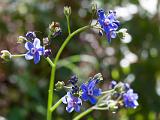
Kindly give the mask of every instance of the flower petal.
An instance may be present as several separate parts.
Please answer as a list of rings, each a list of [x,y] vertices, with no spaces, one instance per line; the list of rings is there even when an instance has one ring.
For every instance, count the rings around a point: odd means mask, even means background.
[[[105,11],[102,9],[98,10],[98,12],[99,18],[104,20],[106,18]]]
[[[81,88],[83,92],[87,92],[87,86],[83,83],[81,86]]]
[[[40,56],[38,50],[34,55],[34,63],[37,64],[40,60]]]
[[[26,60],[30,60],[33,59],[33,56],[30,52],[30,51],[26,53],[25,58]]]
[[[96,80],[90,80],[88,84],[88,89],[90,89],[94,88],[96,84]]]
[[[100,96],[102,92],[103,91],[99,88],[95,88],[93,91],[93,95],[96,96]]]
[[[62,96],[62,102],[65,104],[67,104],[67,100],[65,95],[63,98]]]
[[[81,98],[85,101],[87,101],[89,98],[88,94],[84,93],[81,95]]]
[[[39,55],[43,55],[44,53],[44,49],[45,51],[44,47],[40,47],[42,48],[38,48]]]
[[[33,44],[35,48],[41,48],[40,41],[38,38],[35,38]]]
[[[74,107],[74,108],[76,112],[80,112],[80,107],[81,106],[77,105],[75,106]]]
[[[79,98],[78,97],[78,102],[76,102],[80,105],[82,105],[82,100]]]
[[[67,106],[66,108],[67,112],[71,113],[74,109],[74,107]]]
[[[32,43],[30,42],[26,42],[25,44],[25,48],[28,50],[30,50],[34,47]]]
[[[92,97],[94,96],[90,96],[88,97],[90,102],[92,103],[90,104],[96,104],[97,101],[96,98]]]

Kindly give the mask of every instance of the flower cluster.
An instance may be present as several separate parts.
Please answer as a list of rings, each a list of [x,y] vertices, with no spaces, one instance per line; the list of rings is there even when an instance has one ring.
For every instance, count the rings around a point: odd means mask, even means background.
[[[119,95],[119,101],[123,102],[123,105],[127,108],[136,108],[138,105],[137,98],[138,100],[138,94],[133,92],[133,89],[131,89],[129,84],[127,83],[123,83],[121,82],[117,83],[114,81],[112,81],[111,84],[112,88],[115,89],[115,93],[113,94],[117,93],[115,94],[119,93],[118,97]]]
[[[104,10],[100,9],[99,11],[98,9],[98,17],[99,15],[98,21],[101,27],[104,31],[105,32],[109,43],[111,43],[111,38],[116,38],[116,30],[118,30],[119,25],[120,27],[120,23],[116,18],[116,12],[114,11],[109,11],[109,13],[110,14],[106,15]]]
[[[78,80],[77,76],[73,75],[69,81],[72,85],[71,89],[67,92],[67,96],[66,94],[62,99],[62,103],[67,104],[66,110],[71,113],[74,109],[77,112],[79,112],[82,105],[82,100],[85,101],[89,101],[93,106],[94,104],[94,109],[108,109],[114,112],[114,111],[123,106],[127,108],[136,108],[138,105],[137,99],[138,101],[138,95],[132,91],[134,90],[132,89],[131,89],[129,84],[120,82],[118,84],[116,81],[112,81],[109,86],[110,90],[102,92],[102,89],[98,88],[97,85],[102,79],[103,81],[102,75],[99,73],[98,73],[86,83],[82,83],[80,87],[79,88],[77,84]],[[95,98],[98,97],[98,100]]]
[[[66,109],[68,112],[72,112],[74,110],[77,112],[81,111],[80,110],[81,104],[82,106],[82,101],[83,99],[85,101],[89,100],[91,103],[92,104],[96,104],[97,101],[95,97],[100,96],[101,94],[101,89],[96,87],[96,83],[97,85],[101,79],[100,80],[101,74],[98,74],[96,75],[87,82],[89,83],[83,83],[79,88],[77,84],[78,80],[77,76],[73,75],[69,81],[72,85],[72,86],[71,90],[67,92],[67,96],[66,94],[62,99],[62,101],[63,103],[69,105],[66,108]],[[81,97],[82,99],[81,101]]]
[[[70,113],[75,110],[76,112],[80,112],[81,107],[83,101],[88,101],[93,105],[92,109],[103,110],[108,110],[108,109],[114,112],[116,110],[121,107],[132,108],[136,108],[138,105],[138,94],[133,92],[133,90],[130,86],[129,84],[120,82],[118,84],[115,80],[110,83],[110,89],[107,91],[102,91],[102,89],[98,87],[98,85],[103,79],[102,75],[103,74],[99,73],[89,79],[86,83],[82,83],[80,86],[78,83],[78,77],[75,75],[72,76],[68,82],[72,86],[65,86],[65,84],[63,81],[59,81],[55,86],[56,90],[61,90],[59,89],[67,88],[67,94],[63,97],[61,103],[62,102],[67,105],[66,110]],[[52,67],[53,73],[52,71],[51,80],[52,85],[53,85],[55,72],[56,68],[56,64],[63,49],[69,40],[77,33],[87,28],[87,27],[80,28],[80,29],[75,32],[71,33],[70,34],[69,17],[71,14],[71,8],[69,7],[65,7],[64,10],[64,14],[65,14],[67,18],[68,28],[69,35],[66,40],[63,44],[58,53],[54,62],[54,63],[48,58],[51,54],[51,49],[46,49],[50,46],[51,40],[50,42],[51,37],[56,37],[56,36],[61,34],[61,30],[60,25],[58,22],[52,22],[49,26],[49,33],[48,37],[44,38],[43,39],[43,45],[41,45],[41,43],[40,39],[36,36],[35,32],[30,31],[26,33],[25,37],[21,36],[18,37],[18,43],[24,43],[24,45],[27,51],[25,54],[19,55],[20,56],[25,56],[25,60],[29,60],[33,59],[35,64],[39,63],[40,59],[42,55],[45,57]],[[122,29],[118,31],[117,31],[121,23],[117,20],[115,11],[109,11],[108,15],[106,15],[104,10],[101,9],[97,11],[97,7],[94,3],[92,6],[92,11],[93,13],[97,12],[98,16],[98,20],[97,20],[100,26],[98,29],[103,30],[105,33],[107,37],[109,43],[111,43],[111,38],[116,38],[117,34],[122,38],[124,38],[126,34],[127,34],[126,29]],[[9,51],[5,50],[1,50],[1,58],[7,61],[11,59],[12,57],[17,55],[12,55]],[[51,97],[53,94],[53,86],[48,89],[50,90],[49,95],[49,101],[53,102]],[[90,27],[97,28],[97,24],[89,26]],[[48,110],[49,116],[50,114],[50,104],[47,105],[49,105]],[[60,102],[59,102],[55,105],[58,105]],[[54,109],[55,107],[56,106],[51,107]]]

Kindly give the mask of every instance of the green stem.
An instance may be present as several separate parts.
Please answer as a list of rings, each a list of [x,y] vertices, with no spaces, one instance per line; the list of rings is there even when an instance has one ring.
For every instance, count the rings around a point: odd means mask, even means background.
[[[11,55],[12,58],[24,57],[26,55],[24,54],[19,54],[15,55]]]
[[[55,104],[53,104],[55,105],[51,107],[50,110],[52,113],[62,102],[62,98]]]
[[[85,111],[81,113],[72,120],[79,120],[86,115],[93,111],[93,108],[92,107],[90,108]]]
[[[111,93],[115,91],[114,89],[110,89],[112,90],[104,91],[103,90],[102,94],[106,94]]]
[[[51,66],[52,67],[56,66],[55,65],[49,57],[46,58],[46,59]]]
[[[69,35],[64,42],[58,52],[55,58],[54,62],[54,66],[52,66],[52,69],[51,74],[49,87],[48,94],[48,101],[47,116],[47,120],[51,120],[52,118],[52,111],[51,113],[50,109],[52,106],[54,92],[53,94],[54,87],[55,75],[55,73],[57,62],[58,61],[61,54],[63,50],[73,36],[80,32],[85,30],[93,26],[88,25],[90,26],[85,26],[81,28],[78,29]]]
[[[69,16],[66,16],[67,22],[68,32],[69,36],[71,34],[70,25],[70,21]]]

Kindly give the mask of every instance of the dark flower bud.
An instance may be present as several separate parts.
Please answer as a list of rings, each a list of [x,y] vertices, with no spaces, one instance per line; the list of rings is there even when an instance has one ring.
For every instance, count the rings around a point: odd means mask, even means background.
[[[59,90],[63,88],[65,84],[63,81],[59,81],[55,84],[56,90]]]
[[[75,84],[72,88],[71,92],[74,96],[74,94],[78,94],[79,92],[79,87],[76,85]]]
[[[113,89],[117,84],[117,82],[113,80],[113,82],[112,80],[109,86],[110,89]]]
[[[54,31],[53,36],[57,36],[62,34],[62,31],[60,27],[56,27],[55,29],[55,33]]]
[[[101,30],[99,30],[99,35],[102,36],[103,36],[103,31]]]
[[[35,32],[30,31],[26,33],[26,38],[29,40],[33,41],[36,37],[36,36]]]
[[[71,7],[69,6],[65,6],[64,9],[64,13],[66,16],[70,16],[71,14]]]
[[[126,90],[127,92],[130,88],[130,85],[128,83],[124,83],[125,92]]]
[[[46,49],[44,52],[44,57],[46,58],[50,56],[52,52],[51,53],[51,49]]]
[[[68,83],[72,83],[70,84],[75,85],[78,81],[78,77],[75,75],[74,74],[68,82]]]
[[[8,50],[2,50],[1,53],[2,53],[1,58],[6,61],[12,60],[11,59],[12,55],[11,54]]]

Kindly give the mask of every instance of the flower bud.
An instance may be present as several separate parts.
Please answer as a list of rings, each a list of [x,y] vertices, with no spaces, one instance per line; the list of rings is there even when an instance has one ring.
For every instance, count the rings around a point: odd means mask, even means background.
[[[50,56],[51,54],[51,49],[46,49],[44,52],[44,57],[46,58]]]
[[[115,92],[116,90],[119,94],[120,93],[124,92],[125,88],[124,83],[120,82],[115,86],[114,90],[115,88]]]
[[[63,81],[59,81],[55,84],[56,90],[59,90],[63,88],[65,84]]]
[[[97,5],[94,1],[91,5],[91,9],[93,14],[95,14],[97,10]]]
[[[54,20],[49,26],[49,30],[53,32],[56,32],[54,31],[58,28],[60,28],[60,24],[58,22],[54,22]]]
[[[35,32],[30,31],[26,33],[26,38],[29,40],[33,41],[36,37],[36,36]]]
[[[99,36],[103,36],[103,31],[101,30],[99,30]]]
[[[47,36],[46,38],[43,38],[43,45],[46,46],[49,44],[49,40]]]
[[[109,110],[110,110],[114,113],[116,112],[114,111],[118,109],[117,102],[113,100],[110,100],[108,104],[108,106]]]
[[[64,13],[66,16],[70,16],[71,14],[71,7],[69,6],[65,6],[64,9]]]
[[[9,61],[11,58],[11,53],[7,50],[2,50],[1,53],[2,53],[1,58],[6,61]]]
[[[125,28],[121,28],[123,29],[120,29],[117,33],[120,39],[124,39],[125,37],[128,33],[127,34],[127,29]]]
[[[99,82],[103,80],[102,74],[100,73],[96,74],[93,78],[93,79],[97,79],[97,82]]]
[[[17,43],[21,43],[19,44],[26,42],[27,40],[25,37],[21,36],[20,35],[17,39]]]

